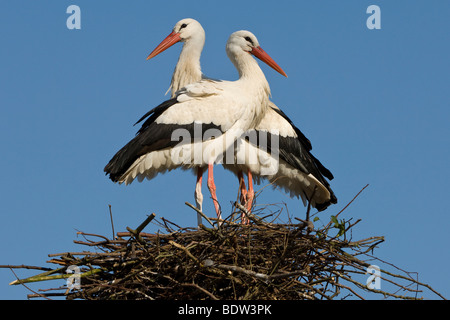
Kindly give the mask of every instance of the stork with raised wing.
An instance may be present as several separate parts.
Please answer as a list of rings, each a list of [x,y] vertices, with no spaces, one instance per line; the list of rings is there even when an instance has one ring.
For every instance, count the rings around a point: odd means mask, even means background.
[[[261,121],[253,128],[246,133],[247,139],[240,139],[233,159],[224,161],[225,169],[230,170],[238,176],[240,182],[241,196],[247,202],[247,210],[250,211],[254,197],[253,184],[253,177],[258,181],[262,178],[266,178],[275,186],[281,187],[293,197],[300,197],[305,205],[308,201],[319,210],[323,210],[337,200],[326,179],[333,180],[333,175],[310,152],[312,148],[311,143],[283,112],[273,103],[269,102],[271,107],[267,111]],[[171,85],[169,89],[173,94],[187,84],[205,78],[201,71],[200,58],[205,39],[205,33],[200,23],[193,19],[183,19],[176,24],[171,34],[159,44],[147,59],[154,57],[179,41],[185,42],[172,77]],[[195,195],[197,204],[201,203],[201,168],[198,175]],[[243,171],[248,173],[248,190],[246,190],[243,178]],[[266,135],[265,146],[259,143],[261,135]],[[266,145],[272,141],[277,141],[278,147]]]
[[[221,159],[226,151],[241,137],[243,132],[257,125],[269,107],[270,86],[253,55],[269,65],[281,74],[285,74],[275,61],[260,47],[257,39],[251,32],[242,30],[232,34],[227,41],[226,50],[228,56],[239,72],[240,78],[235,81],[218,81],[206,79],[188,85],[177,92],[173,98],[164,102],[147,113],[138,121],[143,123],[135,138],[118,151],[106,166],[104,170],[112,181],[128,184],[137,178],[141,181],[145,178],[152,179],[158,174],[178,168],[190,169],[199,167],[204,168],[208,167],[208,186],[212,195],[218,219],[221,220],[220,209],[217,200],[213,175],[213,164]]]

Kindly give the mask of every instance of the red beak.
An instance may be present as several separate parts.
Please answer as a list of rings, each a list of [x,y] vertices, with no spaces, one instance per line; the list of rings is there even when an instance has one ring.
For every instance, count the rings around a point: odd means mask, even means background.
[[[154,57],[160,53],[164,51],[173,45],[181,40],[179,33],[175,32],[172,32],[153,50],[147,58],[147,60],[148,60]]]
[[[278,72],[284,76],[287,77],[286,73],[285,73],[279,65],[265,52],[262,48],[258,46],[259,47],[253,48],[253,49],[250,53],[264,62]]]

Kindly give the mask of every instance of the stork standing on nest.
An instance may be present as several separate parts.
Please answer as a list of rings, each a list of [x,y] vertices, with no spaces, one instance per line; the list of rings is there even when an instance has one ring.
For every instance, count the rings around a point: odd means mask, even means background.
[[[232,171],[238,176],[240,182],[241,196],[246,203],[248,212],[250,212],[254,196],[253,185],[253,177],[258,181],[262,178],[266,178],[275,186],[281,187],[293,197],[300,197],[306,206],[307,200],[319,210],[323,210],[337,200],[326,179],[333,179],[331,172],[321,164],[319,160],[311,154],[312,147],[310,142],[304,135],[280,109],[273,103],[269,101],[270,107],[260,122],[246,134],[248,139],[240,139],[233,160],[224,162],[225,169]],[[205,77],[201,70],[200,59],[205,40],[205,33],[200,23],[193,19],[183,19],[176,24],[171,34],[157,46],[147,59],[153,58],[176,43],[182,41],[184,45],[174,72],[169,90],[174,94],[178,90],[189,83],[197,81]],[[201,192],[201,180],[202,170],[201,167],[198,171],[195,196],[198,208],[201,208],[202,197]],[[243,171],[248,173],[248,190],[246,190],[243,178]],[[266,136],[264,148],[258,141],[261,135]],[[278,146],[267,145],[272,141],[278,142]]]
[[[209,79],[201,72],[200,59],[201,53],[203,49],[205,41],[205,31],[199,22],[193,19],[187,18],[177,22],[168,36],[148,55],[147,60],[151,59],[167,49],[176,43],[183,42],[183,46],[179,58],[172,76],[170,87],[167,92],[171,92],[171,98],[175,97],[177,91],[189,84],[195,83],[203,79]],[[202,180],[204,168],[200,166],[195,168],[197,176],[196,185],[194,195],[197,209],[202,210],[203,197],[202,190]],[[197,214],[198,225],[202,224],[202,218],[200,214]]]
[[[228,56],[239,72],[240,78],[235,81],[220,81],[205,79],[188,85],[176,92],[173,98],[164,102],[145,114],[137,123],[144,121],[136,136],[114,155],[104,170],[113,182],[129,184],[137,177],[140,182],[145,178],[152,179],[158,174],[177,168],[189,169],[198,168],[208,168],[208,186],[213,199],[218,219],[222,219],[216,195],[213,174],[213,166],[246,130],[254,127],[261,119],[269,107],[270,87],[254,56],[266,63],[280,73],[285,74],[275,61],[260,47],[256,38],[251,32],[242,30],[232,34],[227,41],[226,50]]]

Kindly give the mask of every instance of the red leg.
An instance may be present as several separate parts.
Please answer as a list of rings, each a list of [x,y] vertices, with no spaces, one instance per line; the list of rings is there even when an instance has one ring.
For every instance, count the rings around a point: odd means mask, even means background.
[[[219,219],[221,219],[221,216],[220,209],[216,194],[216,187],[214,182],[213,171],[213,164],[209,164],[208,167],[208,180],[207,184],[211,194],[214,204],[218,220]]]
[[[249,185],[248,191],[246,196],[247,204],[247,209],[250,214],[252,208],[254,197],[253,182],[252,175],[252,174],[249,169],[248,172],[248,187]]]
[[[242,205],[246,205],[245,204],[246,199],[247,191],[245,184],[245,180],[244,180],[242,171],[239,171],[238,174],[239,183],[240,195],[240,200]]]
[[[202,210],[202,208],[203,196],[201,191],[202,187],[202,182],[203,168],[199,167],[197,170],[197,178],[195,192],[194,196],[195,195],[196,206],[201,212]],[[202,224],[202,218],[200,214],[198,212],[197,215],[198,225]]]
[[[238,174],[239,183],[240,193],[240,201],[243,206],[246,207],[247,191],[245,184],[245,180],[244,180],[242,171],[239,171]],[[245,213],[242,212],[241,215],[241,223],[245,224],[246,220]]]

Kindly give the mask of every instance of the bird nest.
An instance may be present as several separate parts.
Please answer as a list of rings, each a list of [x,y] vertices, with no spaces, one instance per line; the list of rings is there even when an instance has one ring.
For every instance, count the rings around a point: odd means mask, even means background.
[[[260,299],[280,300],[365,298],[368,292],[399,299],[418,299],[422,286],[442,297],[429,286],[419,282],[406,272],[373,256],[372,252],[385,238],[376,236],[356,241],[350,239],[351,230],[360,221],[338,219],[338,214],[327,223],[315,228],[312,221],[305,221],[295,218],[284,223],[279,222],[279,214],[250,214],[240,205],[236,204],[236,212],[226,219],[219,221],[205,217],[205,225],[193,228],[183,228],[163,218],[155,218],[155,214],[150,215],[136,230],[127,227],[127,232],[118,232],[113,239],[100,235],[78,232],[83,239],[74,241],[89,249],[85,251],[50,254],[50,263],[58,265],[58,269],[31,267],[45,271],[28,279],[16,280],[12,284],[26,284],[30,282],[64,279],[66,283],[62,287],[35,292],[28,297],[42,297],[63,296],[67,299],[165,299],[196,300],[211,299],[215,300]],[[373,274],[371,282],[367,281],[374,264],[387,265],[386,269],[379,269],[378,279]],[[141,232],[150,222],[159,228],[158,232],[148,233]],[[249,220],[249,224],[243,224],[235,219],[237,213],[246,215]],[[388,284],[392,289],[384,291],[373,285],[377,281],[383,281],[383,290]],[[394,268],[398,274],[388,270]]]

